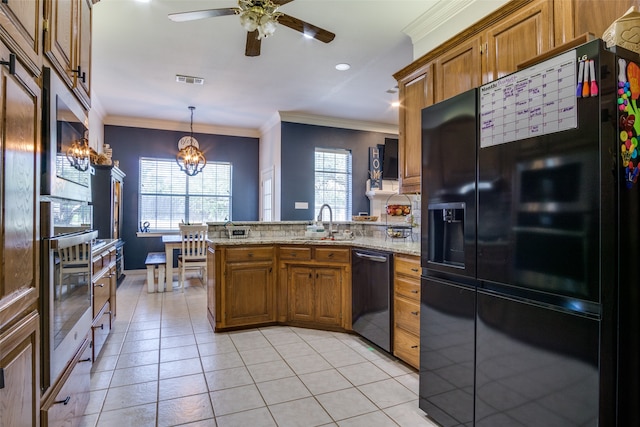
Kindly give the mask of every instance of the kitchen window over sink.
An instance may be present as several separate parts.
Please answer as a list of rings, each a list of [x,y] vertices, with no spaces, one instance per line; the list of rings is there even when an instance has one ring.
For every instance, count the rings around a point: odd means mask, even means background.
[[[139,158],[139,186],[138,217],[140,225],[148,222],[150,231],[178,229],[180,222],[193,223],[220,222],[231,220],[231,209],[232,165],[226,162],[208,162],[205,168],[198,174],[194,176],[188,176],[181,170],[174,159],[148,158]]]
[[[321,148],[315,147],[315,187],[314,218],[316,218],[323,204],[327,204],[332,208],[333,221],[346,221],[351,219],[352,211],[352,155],[350,150],[343,149]],[[324,211],[323,214],[323,220],[329,220],[329,216]]]

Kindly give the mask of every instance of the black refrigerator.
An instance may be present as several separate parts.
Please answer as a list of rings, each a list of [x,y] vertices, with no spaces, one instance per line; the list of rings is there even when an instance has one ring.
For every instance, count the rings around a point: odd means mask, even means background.
[[[640,200],[638,195],[636,149],[640,125],[635,125],[636,101],[640,94],[640,57],[633,52],[605,50],[602,40],[596,40],[480,87],[422,110],[423,165],[422,184],[422,259],[420,385],[419,406],[441,426],[639,426],[638,402],[640,321],[638,228]]]

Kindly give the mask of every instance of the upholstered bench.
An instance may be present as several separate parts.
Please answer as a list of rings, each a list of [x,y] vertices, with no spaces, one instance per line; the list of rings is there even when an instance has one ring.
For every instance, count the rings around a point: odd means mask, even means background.
[[[152,293],[155,292],[155,284],[156,269],[158,278],[157,285],[157,292],[164,292],[165,288],[165,276],[166,256],[165,252],[149,252],[146,258],[145,264],[147,268],[147,273],[148,293]]]

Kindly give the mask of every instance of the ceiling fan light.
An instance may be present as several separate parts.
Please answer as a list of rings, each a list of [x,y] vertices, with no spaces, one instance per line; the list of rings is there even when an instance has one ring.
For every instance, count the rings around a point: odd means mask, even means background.
[[[276,23],[274,20],[268,19],[264,19],[265,17],[260,21],[262,21],[259,27],[258,28],[259,34],[258,39],[269,37],[268,36],[272,36],[276,29]]]
[[[259,22],[259,17],[250,11],[246,11],[240,15],[240,22],[242,26],[245,30],[250,32],[254,31],[258,28]]]

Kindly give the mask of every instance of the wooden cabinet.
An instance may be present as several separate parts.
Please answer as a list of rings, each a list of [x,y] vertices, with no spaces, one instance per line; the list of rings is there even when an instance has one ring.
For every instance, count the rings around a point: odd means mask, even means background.
[[[299,266],[291,266],[288,273],[289,295],[289,320],[293,322],[311,323],[326,326],[341,327],[342,319],[342,274],[340,268],[320,267],[316,268]]]
[[[275,275],[274,266],[275,250],[273,246],[248,246],[250,247],[224,248],[219,251],[223,261],[220,281],[222,306],[220,316],[216,320],[216,329],[232,327],[265,324],[275,322],[276,314]]]
[[[92,363],[92,349],[91,340],[87,336],[80,349],[74,357],[61,378],[44,397],[41,414],[41,427],[58,426],[79,426],[90,398],[90,379]]]
[[[421,182],[421,114],[423,108],[432,104],[434,100],[432,63],[403,78],[398,81],[400,102],[401,106],[399,113],[399,181],[401,193],[411,193],[420,192]]]
[[[45,54],[63,80],[74,92],[85,108],[89,109],[91,105],[90,100],[91,58],[91,26],[92,0],[46,0],[45,12],[46,26],[44,41]]]
[[[111,330],[112,322],[116,315],[116,247],[117,241],[113,241],[107,246],[93,254],[92,265],[92,278],[93,290],[92,311],[93,319],[90,340],[93,342],[90,354],[92,361],[96,360]]]
[[[479,86],[482,82],[482,63],[481,58],[482,42],[480,37],[476,37],[455,46],[448,50],[437,58],[435,62],[435,74],[437,77],[434,82],[435,86],[435,102],[439,102],[461,93]]]
[[[40,407],[40,351],[39,317],[36,312],[32,312],[7,331],[0,334],[0,377],[4,380],[0,390],[0,426],[13,426],[38,427],[40,423],[39,411]]]
[[[0,39],[10,47],[12,51],[22,63],[29,72],[36,76],[41,75],[43,62],[42,55],[42,42],[43,2],[46,0],[11,0],[0,2]],[[7,56],[1,55],[1,60],[5,61],[9,60]]]
[[[0,373],[4,378],[4,386],[0,388],[0,426],[35,426],[39,425],[40,385],[40,344],[38,302],[40,283],[40,245],[38,239],[39,215],[38,202],[40,171],[39,163],[40,145],[41,90],[36,80],[32,67],[27,68],[22,64],[34,65],[34,55],[39,48],[39,41],[30,39],[39,35],[32,33],[39,28],[37,2],[27,2],[0,3],[0,60],[9,61],[11,54],[15,55],[15,74],[10,74],[8,65],[0,65],[0,121],[2,130],[0,136],[0,233]]]
[[[122,196],[125,174],[118,168],[114,166],[100,165],[94,165],[95,171],[91,184],[93,209],[93,228],[98,231],[98,237],[102,239],[121,239],[122,235]]]
[[[348,329],[350,325],[350,250],[345,248],[314,246],[299,247],[291,246],[282,246],[279,251],[281,266],[280,270],[284,276],[281,291],[287,294],[287,322],[297,325],[334,329]]]
[[[207,250],[207,275],[208,275],[206,284],[207,300],[207,317],[213,329],[215,326],[215,321],[217,317],[216,310],[216,300],[217,298],[216,293],[218,289],[216,285],[216,252],[215,245],[211,243],[208,243]]]
[[[518,64],[535,57],[547,51],[554,46],[553,27],[553,0],[537,0],[528,6],[520,9],[504,18],[496,24],[491,26],[484,34],[486,50],[485,49],[486,75],[483,82],[487,83],[516,71]]]
[[[414,367],[419,369],[420,321],[420,258],[416,256],[400,255],[394,257],[394,344],[393,349],[394,355]]]

